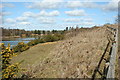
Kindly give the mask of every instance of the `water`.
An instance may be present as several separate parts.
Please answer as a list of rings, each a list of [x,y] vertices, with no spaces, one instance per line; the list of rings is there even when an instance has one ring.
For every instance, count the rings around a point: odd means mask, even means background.
[[[16,38],[15,40],[9,41],[3,41],[1,42],[5,44],[6,47],[9,43],[11,46],[10,45],[11,48],[16,45],[20,42],[28,43],[29,42],[32,40],[36,39],[34,38]]]

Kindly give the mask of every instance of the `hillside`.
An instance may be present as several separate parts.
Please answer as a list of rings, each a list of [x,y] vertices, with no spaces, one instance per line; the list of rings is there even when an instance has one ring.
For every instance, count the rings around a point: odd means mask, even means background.
[[[102,55],[107,44],[108,40],[107,41],[106,27],[100,27],[96,28],[93,28],[84,30],[80,30],[77,34],[72,37],[67,38],[67,39],[57,43],[57,44],[54,48],[50,50],[50,52],[47,56],[47,57],[42,60],[38,61],[37,62],[37,63],[32,65],[25,74],[30,77],[45,78],[67,78],[65,77],[72,78],[91,78],[92,74],[100,59]],[[40,51],[39,52],[40,54]],[[34,58],[34,55],[33,56]]]

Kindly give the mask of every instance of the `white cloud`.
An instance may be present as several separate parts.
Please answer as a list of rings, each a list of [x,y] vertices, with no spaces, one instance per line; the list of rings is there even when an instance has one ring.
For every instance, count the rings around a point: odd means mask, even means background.
[[[15,23],[16,21],[16,20],[11,18],[7,18],[5,21],[5,23]]]
[[[6,16],[11,14],[11,12],[0,12],[0,16]]]
[[[83,22],[82,25],[87,26],[91,26],[95,24],[94,22]]]
[[[1,25],[4,21],[5,23],[5,20],[3,21],[4,16],[7,16],[11,14],[10,12],[0,12],[0,23]],[[9,22],[9,21],[8,20],[8,22]]]
[[[99,6],[97,3],[93,2],[84,2],[83,5],[84,6],[87,8],[98,8]]]
[[[23,16],[28,17],[34,17],[36,15],[32,12],[25,12],[24,11]]]
[[[13,19],[11,18],[6,19],[5,22],[6,23],[13,23],[11,24],[15,23],[19,25],[26,25],[31,23],[27,21],[31,18],[32,19],[33,19],[39,23],[44,24],[51,24],[55,23],[56,20],[52,18],[54,17],[52,16],[58,16],[60,13],[59,12],[55,10],[56,11],[47,12],[43,10],[44,11],[39,12],[41,13],[26,12],[25,12],[20,16]],[[52,17],[49,17],[50,16]]]
[[[92,22],[94,20],[91,18],[84,18],[84,21],[87,22]]]
[[[10,8],[11,6],[11,8],[15,7],[13,4],[9,3],[2,3],[1,5],[0,3],[0,8],[9,7]]]
[[[37,19],[39,23],[46,24],[54,24],[55,23],[55,19],[51,18],[48,18],[42,17]]]
[[[70,16],[85,16],[86,15],[85,11],[81,9],[81,10],[76,9],[76,10],[69,11],[65,11],[66,14]]]
[[[4,20],[4,23],[9,23],[14,24],[18,22],[20,24],[28,24],[26,22],[28,18],[26,17],[24,17],[20,16],[22,17],[12,18],[8,18]]]
[[[16,24],[23,25],[30,25],[32,23],[28,22],[19,22]]]
[[[65,22],[80,22],[82,20],[78,18],[68,18],[63,20]]]
[[[67,18],[62,20],[65,22],[72,22],[77,23],[75,22],[79,23],[78,22],[80,23],[85,22],[93,22],[93,19],[91,18]]]
[[[93,2],[88,2],[76,1],[68,1],[66,5],[66,7],[71,8],[96,8],[98,5]]]
[[[0,4],[0,8],[3,8],[3,6],[4,5]]]
[[[94,24],[93,18],[89,17],[83,17],[79,18],[67,18],[62,20],[66,22],[62,24],[65,24],[63,25],[73,26],[80,25],[78,26],[83,26],[86,27],[84,26],[88,27],[86,26],[90,27],[91,25],[91,27],[95,25],[95,22]],[[69,24],[69,22],[70,22],[70,23]]]
[[[118,4],[119,0],[113,0],[108,3],[109,4],[103,5],[101,7],[101,9],[105,11],[117,11],[118,9]]]
[[[0,16],[0,24],[2,24],[2,16]]]
[[[41,0],[44,2],[63,2],[65,0]]]
[[[39,2],[33,2],[35,3],[25,6],[29,8],[40,9],[55,9],[60,7],[61,5],[60,1],[61,2],[64,0],[43,0]]]
[[[47,12],[44,10],[43,10],[39,13],[28,12],[24,12],[22,16],[25,17],[37,18],[42,16],[43,17],[52,16],[50,17],[57,16],[61,13],[59,11],[55,10],[56,11]]]
[[[17,17],[16,20],[19,21],[25,21],[29,18],[25,17]]]
[[[68,1],[66,5],[68,8],[77,8],[82,6],[82,3],[79,1]]]
[[[75,23],[66,23],[62,24],[65,28],[65,26],[74,27],[78,26],[81,27],[91,27],[95,25],[97,25],[93,22],[79,22]]]
[[[94,1],[93,2],[91,1],[92,2],[87,1],[89,2],[75,1],[68,1],[66,5],[66,7],[71,8],[76,8],[74,9],[79,8],[98,8],[104,11],[117,11],[118,9],[118,4],[119,0],[111,0],[110,2],[109,0],[107,4],[99,4]]]
[[[43,10],[44,11],[42,11],[37,15],[42,16],[58,16],[60,14],[59,11],[55,10],[57,11],[47,12]]]

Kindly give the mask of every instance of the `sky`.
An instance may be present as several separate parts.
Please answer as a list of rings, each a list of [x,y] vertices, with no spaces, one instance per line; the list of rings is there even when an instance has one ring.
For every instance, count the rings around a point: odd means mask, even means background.
[[[67,27],[77,27],[75,26],[82,27],[92,27],[96,25],[102,25],[107,23],[111,23],[111,24],[115,23],[115,19],[117,18],[118,12],[118,0],[110,0],[105,2],[91,1],[85,1],[85,2],[78,0],[41,0],[42,1],[32,2],[34,1],[22,2],[7,2],[9,1],[4,2],[0,5],[0,9],[2,9],[2,11],[0,13],[1,26],[6,27],[4,28],[16,29],[35,30],[35,29],[42,30],[54,30],[52,29],[62,30],[66,28]]]

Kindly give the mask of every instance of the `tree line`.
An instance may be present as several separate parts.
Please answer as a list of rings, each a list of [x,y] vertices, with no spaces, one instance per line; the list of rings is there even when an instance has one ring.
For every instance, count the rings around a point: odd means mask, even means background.
[[[54,34],[58,33],[62,34],[66,31],[64,30],[32,30],[30,31],[22,29],[11,29],[3,28],[4,27],[0,28],[1,32],[2,32],[2,36],[22,36],[24,34],[27,36],[25,37],[30,37],[32,34],[37,35],[41,35]]]
[[[76,28],[71,27],[67,27],[63,30],[32,30],[18,29],[10,29],[1,27],[0,29],[2,32],[2,36],[18,36],[22,37],[23,33],[26,37],[31,37],[33,35],[42,35],[55,34],[62,34],[66,31],[76,30],[80,30],[79,29],[77,25]]]

